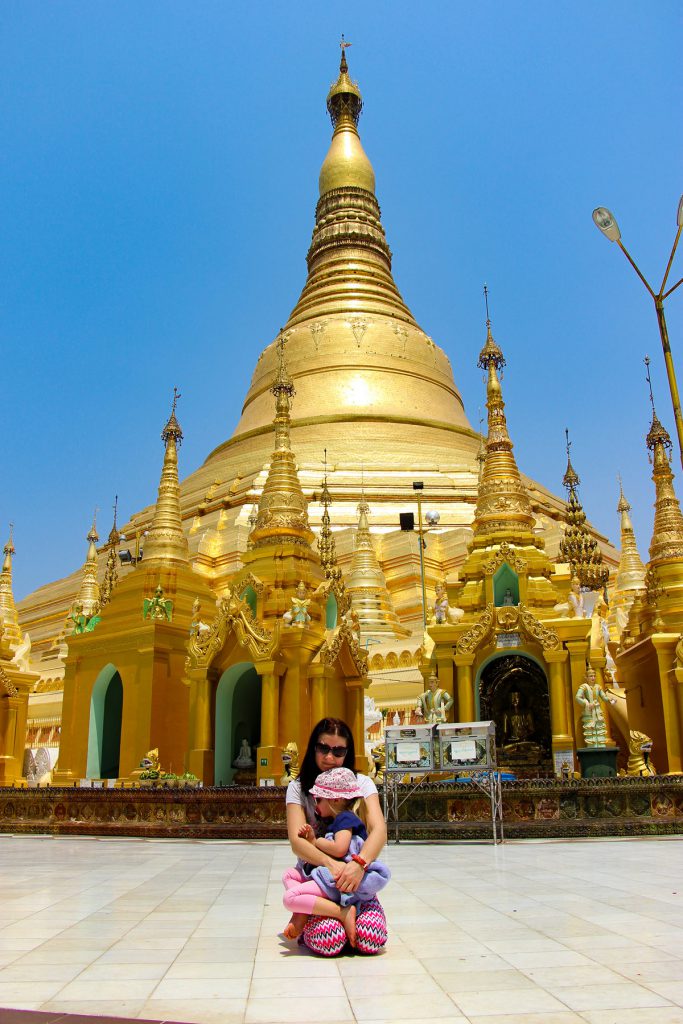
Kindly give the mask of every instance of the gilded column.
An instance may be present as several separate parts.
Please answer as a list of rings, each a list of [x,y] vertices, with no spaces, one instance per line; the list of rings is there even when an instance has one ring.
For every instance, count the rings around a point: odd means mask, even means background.
[[[211,725],[212,696],[213,684],[205,668],[189,671],[190,687],[190,701],[189,738],[187,761],[188,770],[196,775],[207,785],[212,785],[214,780],[215,756]]]
[[[270,780],[273,785],[282,774],[282,746],[279,739],[280,678],[286,668],[278,662],[269,661],[256,663],[255,667],[261,679],[261,732],[257,758],[257,779],[260,785],[262,780]]]
[[[454,700],[454,704],[448,715],[449,720],[456,720],[456,701],[457,695],[454,691],[454,666],[452,657],[437,659],[439,686],[453,696]]]
[[[311,689],[311,723],[316,723],[329,714],[329,682],[334,676],[334,669],[324,664],[318,663],[310,666],[309,673],[309,678]]]
[[[365,690],[369,684],[369,679],[365,677],[346,679],[346,720],[353,734],[356,752],[356,762],[355,767],[357,771],[367,772],[368,766],[367,758],[365,754],[364,701]]]
[[[569,726],[568,709],[568,684],[565,666],[567,659],[567,653],[564,649],[560,651],[545,651],[545,657],[549,671],[550,709],[551,719],[552,745],[556,774],[560,775],[562,764],[566,762],[573,768],[574,763],[573,748],[573,737]]]
[[[456,655],[455,662],[457,673],[457,719],[461,722],[472,722],[475,718],[475,709],[472,666],[473,660],[472,655]]]

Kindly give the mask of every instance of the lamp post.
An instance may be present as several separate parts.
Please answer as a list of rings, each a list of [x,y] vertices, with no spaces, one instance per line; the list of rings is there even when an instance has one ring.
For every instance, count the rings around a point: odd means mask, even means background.
[[[427,528],[423,527],[422,514],[422,492],[424,488],[424,481],[414,481],[412,485],[416,495],[418,511],[418,537],[420,561],[423,621],[423,627],[426,628],[427,621],[425,571],[424,566],[424,549],[427,545],[423,538],[429,529],[438,525],[440,518],[439,512],[433,511],[428,511],[425,516],[427,523]],[[414,513],[400,513],[400,525],[402,531],[414,531]]]
[[[683,278],[679,279],[672,287],[665,291],[667,281],[683,227],[683,196],[680,197],[677,213],[677,231],[659,291],[655,293],[621,240],[621,234],[614,216],[607,208],[599,207],[593,211],[593,220],[602,233],[612,242],[616,242],[634,269],[653,300],[655,307],[662,344],[677,431],[681,461],[683,466],[683,419],[675,372],[664,311],[664,300],[683,283]]]

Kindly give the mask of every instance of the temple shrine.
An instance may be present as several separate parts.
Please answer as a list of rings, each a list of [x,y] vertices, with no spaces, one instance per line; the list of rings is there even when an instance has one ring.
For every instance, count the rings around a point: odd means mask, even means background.
[[[177,397],[162,433],[163,461],[156,503],[138,512],[119,530],[116,519],[104,546],[92,524],[83,568],[41,588],[14,606],[9,536],[0,583],[0,784],[139,785],[149,765],[208,786],[273,785],[294,774],[312,725],[325,714],[346,718],[355,734],[358,770],[368,770],[368,751],[380,742],[384,721],[422,722],[437,692],[443,721],[495,721],[499,765],[521,778],[560,778],[585,770],[581,752],[593,748],[616,753],[595,771],[649,773],[651,759],[661,773],[680,772],[683,719],[683,519],[674,490],[669,438],[654,412],[646,444],[653,461],[655,517],[648,565],[640,560],[624,494],[618,495],[622,551],[618,552],[586,520],[567,443],[566,499],[526,477],[515,461],[500,379],[505,360],[488,315],[482,339],[463,339],[459,358],[476,360],[486,376],[487,435],[470,425],[448,356],[416,321],[396,286],[371,166],[357,131],[363,103],[343,49],[339,73],[326,98],[333,136],[323,163],[304,288],[287,321],[258,357],[236,431],[185,479],[180,478]]]

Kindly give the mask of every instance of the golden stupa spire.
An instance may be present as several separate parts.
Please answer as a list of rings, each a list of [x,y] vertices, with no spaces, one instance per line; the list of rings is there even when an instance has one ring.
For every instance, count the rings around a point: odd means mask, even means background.
[[[107,545],[109,550],[108,551],[107,559],[103,581],[100,590],[100,595],[101,603],[104,607],[111,599],[113,590],[118,580],[117,548],[120,540],[120,535],[117,526],[117,517],[118,495],[116,495],[113,509],[114,513],[112,529],[109,534]]]
[[[8,540],[3,549],[4,557],[3,565],[0,574],[0,630],[3,634],[3,640],[6,645],[8,641],[11,648],[22,642],[23,637],[14,600],[12,581],[12,557],[15,553],[15,548],[13,542],[13,524],[10,523]]]
[[[624,495],[621,477],[619,477],[620,494],[617,508],[620,518],[621,548],[613,595],[610,604],[608,619],[609,630],[619,639],[628,621],[628,616],[636,594],[645,590],[645,569],[638,551],[632,522],[629,514],[631,507]]]
[[[380,566],[371,538],[368,517],[370,509],[363,491],[358,508],[359,517],[356,530],[355,547],[349,571],[345,578],[346,589],[351,599],[352,606],[358,615],[361,631],[364,636],[405,636],[410,632],[402,626],[397,616],[388,590],[385,576]]]
[[[308,525],[307,502],[303,493],[297,472],[295,458],[290,446],[290,410],[295,388],[287,370],[285,355],[286,338],[281,330],[278,341],[278,366],[271,391],[276,401],[276,413],[274,418],[275,448],[267,478],[259,501],[256,522],[250,536],[250,544],[257,547],[282,543],[292,543],[310,546],[314,535]]]
[[[87,535],[88,546],[86,558],[82,572],[82,578],[77,600],[82,604],[84,614],[88,616],[94,613],[94,609],[100,604],[100,591],[97,576],[97,550],[96,546],[99,540],[96,525],[97,508],[96,508],[91,529]]]
[[[655,512],[652,538],[649,552],[651,565],[673,558],[683,559],[683,516],[673,486],[674,475],[672,471],[668,454],[672,448],[670,436],[657,417],[655,408],[649,369],[649,358],[645,358],[652,410],[652,423],[646,439],[647,447],[651,453],[653,468],[652,478],[655,484]]]
[[[165,451],[155,511],[144,549],[144,562],[146,566],[150,565],[189,564],[189,551],[186,537],[183,531],[180,503],[180,492],[178,476],[178,458],[177,449],[182,444],[183,433],[176,417],[177,400],[181,397],[175,386],[171,414],[161,434],[165,447]]]
[[[485,458],[473,523],[474,535],[494,534],[499,535],[532,530],[535,522],[528,496],[520,475],[512,450],[513,446],[508,433],[499,374],[506,364],[502,351],[492,336],[490,319],[488,315],[488,290],[485,285],[484,290],[487,307],[487,335],[485,344],[479,355],[478,366],[487,373],[487,389],[488,433],[485,449]]]
[[[635,538],[635,534],[630,515],[631,507],[624,495],[621,478],[619,478],[620,495],[617,510],[620,516],[621,551],[616,582],[617,589],[624,586],[631,581],[638,581],[638,586],[642,585],[644,579],[645,569],[639,554]],[[630,585],[627,589],[639,589]]]
[[[595,539],[590,533],[586,525],[586,516],[578,496],[577,489],[581,481],[571,462],[570,453],[571,445],[568,428],[566,431],[567,468],[563,477],[563,484],[568,494],[565,532],[559,546],[559,560],[570,564],[572,572],[584,589],[595,591],[602,589],[607,583],[609,576],[609,569],[603,563],[602,554]]]
[[[327,481],[327,449],[324,449],[324,475],[320,500],[323,507],[323,512],[321,518],[321,531],[317,542],[320,555],[320,560],[327,580],[338,581],[341,577],[341,570],[337,563],[335,541],[331,529],[331,521],[329,510],[331,499]]]
[[[379,205],[375,196],[375,175],[371,164],[363,149],[357,127],[363,104],[359,86],[350,79],[346,53],[349,44],[341,37],[342,54],[338,79],[332,84],[327,97],[327,108],[334,130],[329,150],[322,165],[319,180],[320,197],[316,211],[316,224],[307,258],[308,278],[300,298],[287,323],[288,328],[300,322],[337,313],[353,314],[357,317],[369,313],[383,314],[416,327],[416,322],[401,296],[391,274],[391,254],[381,222]]]

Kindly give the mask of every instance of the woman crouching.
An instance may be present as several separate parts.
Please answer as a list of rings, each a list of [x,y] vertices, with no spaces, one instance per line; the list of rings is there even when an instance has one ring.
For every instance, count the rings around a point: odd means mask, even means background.
[[[329,956],[340,952],[348,938],[362,952],[377,953],[386,942],[386,924],[381,906],[374,895],[388,880],[388,869],[376,859],[386,842],[386,827],[375,784],[366,775],[356,774],[355,785],[341,800],[356,800],[356,794],[364,801],[367,830],[352,811],[350,820],[343,817],[349,811],[334,801],[338,791],[323,787],[317,795],[314,791],[321,774],[344,767],[354,773],[355,753],[352,733],[346,723],[339,719],[325,718],[314,727],[303,760],[299,778],[288,785],[286,797],[288,837],[298,865],[284,873],[283,880],[286,889],[285,906],[294,913],[285,933],[291,939],[303,932],[304,943],[315,951]],[[335,833],[330,827],[330,819],[343,818]],[[313,883],[317,891],[300,888]],[[327,794],[332,794],[335,806],[331,806]],[[316,795],[321,803],[316,814]],[[303,903],[294,901],[296,897],[305,898]]]

